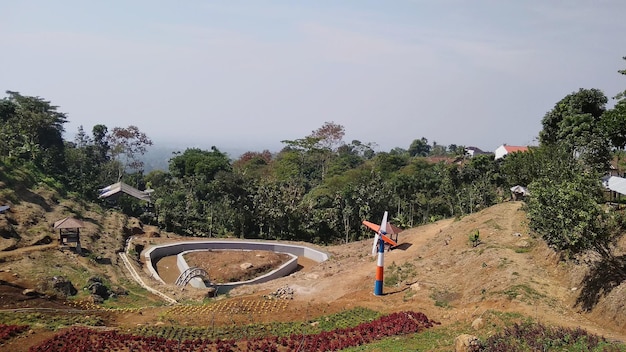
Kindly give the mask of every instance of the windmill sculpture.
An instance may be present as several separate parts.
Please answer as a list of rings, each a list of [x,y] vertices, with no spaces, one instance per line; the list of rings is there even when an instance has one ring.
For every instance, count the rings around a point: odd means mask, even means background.
[[[363,224],[372,230],[376,232],[372,248],[372,255],[378,253],[376,274],[374,290],[375,295],[383,295],[383,278],[385,245],[388,245],[390,249],[397,246],[397,234],[402,231],[402,230],[394,226],[387,222],[388,214],[386,210],[384,213],[383,219],[380,226],[368,221],[363,221]],[[389,233],[392,237],[395,235],[395,240],[388,236]]]

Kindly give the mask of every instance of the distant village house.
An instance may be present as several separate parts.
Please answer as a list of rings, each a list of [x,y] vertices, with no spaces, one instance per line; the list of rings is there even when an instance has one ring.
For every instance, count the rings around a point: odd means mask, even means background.
[[[494,153],[484,151],[479,148],[472,146],[470,146],[465,148],[465,152],[467,156],[471,158],[478,155],[489,155]]]
[[[500,159],[509,154],[516,152],[524,152],[528,151],[528,147],[526,146],[512,146],[504,144],[500,146],[495,150],[495,158],[496,160]]]

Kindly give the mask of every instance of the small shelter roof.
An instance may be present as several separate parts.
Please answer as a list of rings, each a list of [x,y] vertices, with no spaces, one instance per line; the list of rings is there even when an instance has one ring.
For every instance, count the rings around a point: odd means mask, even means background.
[[[0,213],[2,213],[11,208],[9,207],[11,206],[5,205],[1,206],[0,207]]]
[[[77,219],[70,217],[66,217],[65,219],[59,220],[54,223],[54,228],[57,229],[82,228],[84,226],[83,222]]]
[[[150,196],[149,192],[141,191],[137,189],[122,182],[119,182],[103,188],[99,190],[100,192],[99,198],[107,198],[122,192],[127,194],[138,199],[150,202]]]
[[[519,185],[517,185],[515,186],[510,188],[511,191],[515,193],[519,193],[523,195],[524,196],[526,196],[530,194],[527,188]]]
[[[605,187],[610,190],[621,194],[626,195],[626,179],[621,177],[613,176],[606,176],[602,179]]]
[[[388,222],[387,225],[387,233],[390,234],[396,235],[403,231],[404,230],[400,228],[395,226]]]

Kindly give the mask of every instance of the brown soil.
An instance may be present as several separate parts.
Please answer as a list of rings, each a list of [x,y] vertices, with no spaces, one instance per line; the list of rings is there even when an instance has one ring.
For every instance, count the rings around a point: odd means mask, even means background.
[[[210,250],[208,251],[198,251],[187,253],[184,257],[190,267],[198,267],[204,269],[209,275],[209,280],[213,283],[224,283],[244,281],[250,280],[276,269],[292,258],[287,254],[256,250],[250,251],[228,250],[230,251],[216,250]]]
[[[588,265],[561,262],[557,254],[529,232],[521,202],[506,202],[457,220],[449,219],[407,230],[400,234],[398,248],[385,253],[385,277],[395,282],[386,283],[382,297],[373,295],[376,258],[371,255],[371,240],[320,248],[332,255],[324,264],[298,259],[302,269],[286,277],[261,284],[242,286],[231,291],[228,297],[219,297],[218,301],[229,306],[225,312],[208,314],[173,313],[170,307],[143,308],[141,314],[103,312],[108,326],[123,328],[160,324],[166,312],[169,322],[180,325],[195,325],[245,323],[265,321],[299,321],[359,306],[374,309],[384,313],[403,310],[420,311],[445,326],[459,322],[466,325],[471,334],[470,322],[491,310],[521,313],[547,324],[581,328],[607,337],[626,341],[626,285],[622,280],[608,290],[595,291],[586,279],[590,272]],[[116,244],[108,241],[106,245],[85,242],[84,249],[113,260],[108,264],[98,264],[84,255],[80,256],[70,250],[48,249],[12,256],[8,253],[0,262],[0,275],[0,301],[3,309],[14,307],[63,307],[63,301],[44,298],[26,298],[21,294],[24,288],[33,287],[42,267],[57,263],[84,267],[115,280],[131,278],[115,258]],[[144,281],[154,288],[180,301],[202,299],[206,292],[188,287],[183,291],[172,285],[164,285],[151,278],[138,257],[132,261]],[[293,299],[276,303],[262,313],[253,316],[242,309],[248,302],[267,302],[266,295],[287,286],[294,291]],[[138,234],[133,244],[143,246],[180,240],[177,236],[164,233],[157,237]],[[103,225],[97,232],[112,233],[118,228],[129,227],[127,220],[111,215],[99,219]],[[14,340],[4,347],[13,351],[26,351],[41,335],[35,330],[30,338]],[[245,262],[253,263],[259,258],[255,252],[243,252],[236,258],[221,258],[220,264],[210,263],[208,267],[226,264],[232,259],[236,266]],[[599,299],[591,311],[586,311],[576,302],[590,293],[597,292]],[[474,229],[480,229],[481,244],[475,247],[468,243],[468,234]],[[146,294],[146,305],[152,305],[159,297]],[[623,241],[617,255],[624,255]],[[491,327],[489,320],[483,329]]]

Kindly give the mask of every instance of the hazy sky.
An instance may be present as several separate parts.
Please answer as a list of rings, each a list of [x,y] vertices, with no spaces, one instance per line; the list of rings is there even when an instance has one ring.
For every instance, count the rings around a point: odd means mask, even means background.
[[[376,142],[379,151],[408,147],[412,140],[426,137],[431,143],[473,146],[492,151],[501,144],[524,145],[535,144],[544,114],[566,95],[581,88],[599,88],[610,98],[626,88],[626,77],[616,72],[626,68],[626,0],[530,0],[260,1],[208,1],[110,0],[106,1],[24,0],[0,2],[0,90],[12,90],[50,100],[69,116],[65,137],[71,140],[80,124],[89,132],[96,123],[112,128],[136,125],[159,145],[174,141],[180,144],[278,151],[282,140],[303,138],[330,120],[346,128],[345,141]]]

